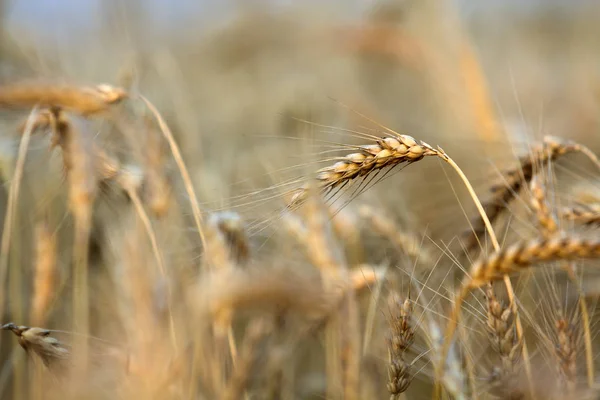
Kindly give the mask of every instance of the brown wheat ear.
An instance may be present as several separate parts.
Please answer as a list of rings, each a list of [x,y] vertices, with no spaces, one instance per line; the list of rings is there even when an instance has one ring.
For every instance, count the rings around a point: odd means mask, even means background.
[[[559,229],[556,219],[548,204],[546,196],[546,191],[539,177],[534,177],[531,181],[530,186],[531,196],[531,201],[530,203],[535,213],[542,235],[547,238],[557,233]]]
[[[230,254],[237,264],[244,264],[250,259],[250,246],[248,237],[246,233],[244,223],[239,214],[231,212],[221,212],[210,215],[209,224],[213,226],[223,237],[229,249]]]
[[[33,353],[40,357],[46,367],[53,367],[57,366],[62,362],[69,359],[70,354],[69,350],[65,347],[55,338],[50,336],[51,331],[46,329],[36,327],[18,326],[11,322],[2,326],[1,330],[10,330],[17,336],[20,346],[29,354]]]
[[[506,211],[510,202],[519,195],[524,186],[528,185],[536,174],[536,168],[544,164],[555,160],[561,156],[572,152],[581,151],[585,148],[577,143],[553,137],[545,137],[544,143],[534,148],[532,152],[524,156],[519,159],[519,165],[515,168],[506,172],[502,183],[491,187],[492,198],[483,204],[485,212],[490,221],[494,222]],[[465,247],[469,252],[474,250],[486,232],[486,228],[479,217],[471,222],[471,230],[465,232],[464,237],[466,242]]]
[[[100,114],[106,111],[113,105],[128,97],[126,91],[122,89],[103,84],[93,87],[82,87],[63,85],[35,83],[18,83],[0,87],[0,107],[22,109],[28,109],[37,105],[41,107],[59,108],[85,116],[90,116]]]
[[[492,286],[489,282],[486,288],[487,312],[487,329],[490,342],[494,351],[499,355],[501,362],[501,366],[494,369],[492,382],[496,390],[505,388],[507,384],[514,386],[514,375],[520,360],[522,342],[517,336],[515,320],[515,313],[512,305],[505,305],[498,301]]]
[[[336,158],[337,162],[333,165],[322,168],[317,171],[316,179],[318,188],[323,194],[328,194],[360,178],[365,178],[372,173],[387,168],[416,162],[427,156],[439,156],[440,152],[424,142],[418,141],[407,135],[396,135],[379,139],[374,144],[362,145],[355,148],[357,152]],[[288,207],[294,208],[302,204],[306,201],[308,193],[308,187],[303,187],[294,191]]]
[[[409,297],[402,302],[395,295],[391,295],[390,300],[391,317],[390,322],[391,333],[388,342],[389,362],[388,371],[388,379],[387,388],[391,396],[390,399],[395,400],[399,395],[407,390],[412,380],[410,373],[411,364],[406,362],[406,358],[405,354],[412,344],[414,340],[414,331],[411,320],[412,314],[412,305]]]
[[[555,352],[558,362],[559,370],[566,384],[569,391],[573,391],[576,385],[577,371],[577,354],[580,341],[576,326],[571,322],[563,318],[561,318],[556,321],[555,328],[556,326],[557,342]]]
[[[600,258],[600,241],[581,239],[573,237],[559,237],[551,239],[540,239],[518,242],[503,250],[498,251],[477,261],[473,266],[470,275],[462,287],[467,290],[483,286],[490,281],[502,279],[504,275],[533,266],[538,263],[583,258]]]
[[[600,225],[600,212],[593,207],[581,204],[579,204],[572,207],[565,207],[560,210],[560,216],[565,219],[579,224],[588,226],[595,225],[593,226]]]

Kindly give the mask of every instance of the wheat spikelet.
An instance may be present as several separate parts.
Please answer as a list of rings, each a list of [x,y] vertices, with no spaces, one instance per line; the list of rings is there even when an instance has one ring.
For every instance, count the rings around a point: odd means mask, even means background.
[[[558,360],[559,371],[565,380],[569,391],[571,392],[575,389],[577,374],[577,366],[576,359],[579,343],[579,336],[577,335],[576,328],[572,323],[560,317],[556,322],[555,326],[557,335],[557,344],[555,348],[555,353]]]
[[[70,358],[70,351],[65,347],[55,338],[50,336],[51,331],[43,328],[22,326],[17,326],[13,323],[7,323],[0,329],[12,331],[18,338],[19,344],[29,355],[31,351],[40,358],[46,367],[52,368],[59,367],[59,365]]]
[[[127,97],[127,93],[122,89],[103,84],[92,88],[62,85],[35,83],[20,83],[0,87],[0,107],[11,108],[23,108],[27,109],[37,105],[42,107],[59,108],[85,116],[92,116],[106,111],[113,105]]]
[[[495,369],[491,380],[494,385],[494,391],[501,393],[506,393],[506,388],[514,386],[516,368],[519,362],[522,343],[521,339],[517,336],[515,314],[514,308],[510,305],[506,306],[499,302],[494,292],[492,285],[488,283],[486,288],[487,310],[487,331],[493,350],[500,356],[501,366]],[[516,393],[511,393],[511,398],[518,397]]]
[[[355,148],[359,151],[339,158],[335,164],[318,170],[316,175],[317,187],[321,192],[327,194],[334,190],[342,187],[357,179],[366,177],[372,173],[390,167],[416,162],[427,156],[439,156],[440,152],[424,142],[418,141],[407,135],[396,134],[392,137],[387,137],[377,140],[375,144],[364,145]],[[295,190],[288,207],[297,207],[306,201],[308,192],[308,186]]]
[[[545,192],[545,190],[538,175],[531,180],[530,189],[532,195],[530,203],[535,213],[543,235],[547,238],[557,233],[559,229],[556,220],[547,203]]]
[[[509,171],[504,174],[504,183],[491,187],[492,198],[483,204],[484,209],[490,221],[494,221],[498,219],[502,213],[506,210],[510,201],[518,196],[524,186],[530,183],[536,173],[536,167],[555,160],[559,157],[566,154],[577,151],[582,151],[583,147],[580,144],[553,137],[545,137],[543,144],[534,148],[531,153],[520,158],[518,167]],[[486,227],[479,218],[471,222],[472,231],[465,233],[466,241],[466,249],[471,252],[477,245],[485,233]]]
[[[579,297],[578,301],[580,309],[582,326],[583,326],[588,384],[591,387],[594,381],[594,374],[593,349],[590,328],[590,319],[585,297],[580,284],[576,276],[575,265],[569,262],[562,262],[561,267],[567,272],[569,279],[573,282],[579,293]],[[531,183],[531,187],[532,199],[531,203],[535,211],[540,226],[541,236],[549,240],[560,232],[553,213],[548,207],[544,188],[540,181],[539,177],[535,177]],[[559,331],[559,338],[565,333]],[[570,383],[570,390],[574,389]]]
[[[414,329],[411,322],[412,312],[412,305],[409,297],[402,302],[397,295],[391,294],[389,301],[389,308],[392,314],[390,320],[390,326],[391,332],[388,341],[389,364],[388,369],[388,379],[387,388],[390,394],[390,400],[396,400],[399,395],[407,390],[412,380],[410,373],[411,365],[405,361],[405,354],[412,344],[414,340]]]
[[[592,207],[581,204],[571,207],[564,207],[559,211],[561,218],[583,225],[600,225],[600,212],[596,209]]]
[[[211,226],[222,236],[226,243],[231,259],[238,264],[244,264],[249,260],[250,254],[250,246],[248,238],[246,234],[244,224],[239,214],[231,212],[222,212],[218,213],[212,214],[208,221]]]
[[[144,200],[153,214],[159,218],[167,214],[173,201],[171,184],[168,179],[166,166],[167,162],[165,149],[161,140],[161,137],[154,127],[149,117],[147,116],[143,120],[146,133],[144,137],[145,141],[144,151],[142,155],[146,178],[144,184]]]
[[[580,239],[573,237],[562,237],[550,239],[540,239],[518,242],[503,250],[495,252],[486,257],[482,258],[473,265],[470,274],[463,287],[470,289],[480,287],[491,281],[501,279],[505,275],[534,265],[541,262],[546,262],[584,258],[596,258],[600,256],[600,241]]]
[[[579,258],[598,258],[600,254],[600,241],[588,240],[571,237],[559,237],[551,239],[541,239],[518,242],[503,250],[497,250],[487,257],[483,257],[478,261],[474,263],[469,276],[465,277],[455,300],[446,330],[446,336],[441,353],[443,360],[448,353],[460,316],[461,307],[466,297],[472,289],[481,287],[491,281],[505,278],[510,273],[533,266],[537,263],[578,259]],[[437,376],[442,376],[444,366],[440,365]]]

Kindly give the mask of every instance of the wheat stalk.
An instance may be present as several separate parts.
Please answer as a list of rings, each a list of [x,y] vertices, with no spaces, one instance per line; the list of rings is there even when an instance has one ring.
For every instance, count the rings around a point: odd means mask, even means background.
[[[56,290],[55,284],[57,272],[57,248],[56,237],[50,230],[47,222],[45,220],[37,224],[35,231],[35,260],[33,284],[33,298],[31,308],[31,319],[34,324],[39,325],[43,325],[46,319],[48,310]]]
[[[2,233],[2,237],[0,245],[0,283],[4,285],[8,271],[9,257],[9,253],[11,245],[12,233],[19,195],[21,183],[24,171],[25,161],[32,132],[37,115],[37,106],[31,112],[27,120],[25,129],[19,145],[17,160],[9,190],[8,200]],[[5,298],[5,292],[0,290],[0,310],[4,310]]]
[[[247,388],[251,375],[258,366],[259,350],[258,348],[260,343],[266,336],[272,332],[273,326],[262,320],[257,320],[251,322],[246,329],[244,340],[241,346],[239,359],[227,386],[221,398],[223,400],[235,400],[243,398],[243,393]]]

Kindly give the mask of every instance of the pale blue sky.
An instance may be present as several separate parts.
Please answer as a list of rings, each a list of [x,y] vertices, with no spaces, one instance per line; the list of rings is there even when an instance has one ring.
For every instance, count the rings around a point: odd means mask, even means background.
[[[8,0],[10,7],[9,17],[12,25],[17,25],[24,29],[33,28],[40,33],[53,35],[70,34],[79,30],[89,28],[94,29],[98,5],[102,0]],[[148,14],[153,17],[153,25],[156,29],[167,28],[181,23],[181,19],[191,15],[209,18],[214,18],[227,12],[228,8],[249,0],[135,0],[147,5]],[[497,11],[498,7],[524,13],[540,11],[540,6],[561,9],[566,12],[573,9],[578,5],[593,3],[599,0],[455,0],[463,13],[473,16],[486,11]],[[373,4],[375,0],[345,0],[345,12],[352,8],[356,11],[361,8],[366,8]],[[301,1],[305,3],[309,0],[269,0],[256,3],[269,4],[287,4]],[[112,1],[120,1],[126,4],[127,0],[108,0]],[[332,0],[319,0],[327,3]]]

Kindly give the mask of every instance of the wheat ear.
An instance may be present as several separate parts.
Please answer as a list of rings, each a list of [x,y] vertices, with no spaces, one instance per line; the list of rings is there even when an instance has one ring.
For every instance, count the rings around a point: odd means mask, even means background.
[[[578,338],[575,326],[570,322],[562,318],[561,318],[556,321],[556,329],[558,344],[555,348],[555,353],[558,360],[559,369],[567,384],[567,388],[570,393],[574,393],[576,382],[577,366],[576,359],[578,344]]]
[[[40,358],[46,367],[57,367],[63,362],[70,358],[70,351],[64,346],[57,339],[50,336],[51,331],[46,329],[36,327],[18,326],[13,323],[7,323],[0,328],[3,330],[11,330],[18,338],[19,343],[24,350],[28,353],[32,352]]]
[[[390,320],[390,327],[391,333],[388,342],[388,351],[389,359],[387,388],[390,394],[390,400],[396,400],[400,394],[407,390],[411,382],[412,378],[410,372],[411,365],[405,361],[405,354],[412,344],[414,340],[414,329],[411,322],[412,312],[412,305],[409,297],[403,301],[400,301],[397,295],[392,294],[389,307],[392,313]]]
[[[507,208],[510,201],[518,196],[524,186],[528,185],[536,174],[536,167],[555,160],[562,155],[581,150],[583,146],[576,143],[552,137],[546,137],[544,143],[534,148],[531,153],[524,156],[519,159],[519,165],[515,168],[506,172],[503,176],[505,182],[491,187],[492,198],[484,203],[484,209],[490,220],[493,221],[497,220]],[[469,252],[475,248],[486,231],[485,227],[479,219],[471,222],[472,229],[464,235],[469,235],[465,245],[466,248]]]
[[[366,177],[370,174],[386,168],[417,162],[427,156],[438,156],[439,152],[424,142],[418,141],[407,135],[396,134],[392,137],[378,139],[375,144],[363,145],[356,148],[357,152],[338,158],[336,164],[317,170],[316,181],[317,189],[326,194],[357,179]],[[295,190],[288,207],[297,207],[306,201],[308,193],[308,186]]]
[[[562,208],[559,212],[560,217],[574,222],[579,224],[586,225],[600,225],[600,212],[584,205],[577,205],[575,206]]]
[[[542,262],[548,262],[564,260],[586,259],[584,258],[594,259],[600,257],[600,241],[581,239],[573,237],[560,237],[551,239],[540,239],[518,242],[500,251],[495,252],[488,256],[482,258],[473,265],[469,276],[463,283],[462,287],[469,290],[483,286],[488,282],[500,279],[505,275],[521,270]]]
[[[575,286],[579,294],[578,302],[581,314],[584,334],[584,339],[586,363],[588,386],[592,387],[594,383],[594,377],[595,373],[592,341],[590,329],[590,318],[584,294],[575,274],[575,267],[572,263],[564,262],[562,266]],[[536,214],[541,229],[540,230],[543,237],[549,239],[559,234],[559,228],[554,215],[547,203],[545,192],[545,188],[538,176],[531,180],[530,188],[532,195],[531,204]],[[559,329],[559,339],[562,333]]]
[[[462,170],[442,148],[435,149],[426,143],[415,139],[407,135],[402,135],[357,112],[361,116],[378,125],[393,136],[377,139],[375,144],[361,146],[356,149],[360,151],[340,158],[336,164],[319,170],[316,177],[317,187],[321,192],[326,194],[349,183],[358,178],[364,178],[374,171],[378,171],[387,167],[391,168],[403,164],[416,162],[427,156],[435,156],[440,158],[452,167],[462,180],[476,206],[484,226],[496,251],[500,249],[499,243],[494,232],[490,219],[468,179]],[[297,207],[306,201],[308,190],[307,186],[296,190],[288,207],[292,208]],[[457,322],[451,318],[450,323],[447,329],[448,333],[442,351],[444,358],[448,353],[450,343],[448,342],[455,331]],[[523,356],[529,381],[532,381],[527,348],[523,343]],[[503,280],[512,303],[514,304],[514,290],[508,276]],[[517,332],[520,338],[523,332],[520,320],[517,313]],[[443,375],[444,361],[438,367],[438,379]],[[441,387],[437,383],[435,390],[439,397]],[[455,307],[459,307],[462,300],[459,296]]]
[[[37,105],[43,107],[51,108],[56,107],[85,116],[97,115],[105,112],[113,105],[120,102],[127,97],[127,93],[122,89],[103,84],[95,87],[83,87],[37,83],[20,83],[0,87],[0,107],[11,108],[30,108]]]
[[[516,367],[519,361],[519,355],[523,341],[516,335],[516,321],[514,309],[512,304],[506,305],[499,302],[494,292],[492,285],[488,283],[486,288],[487,308],[487,330],[493,350],[500,355],[501,365],[498,371],[500,376],[500,385],[505,388],[510,382],[514,378]]]

